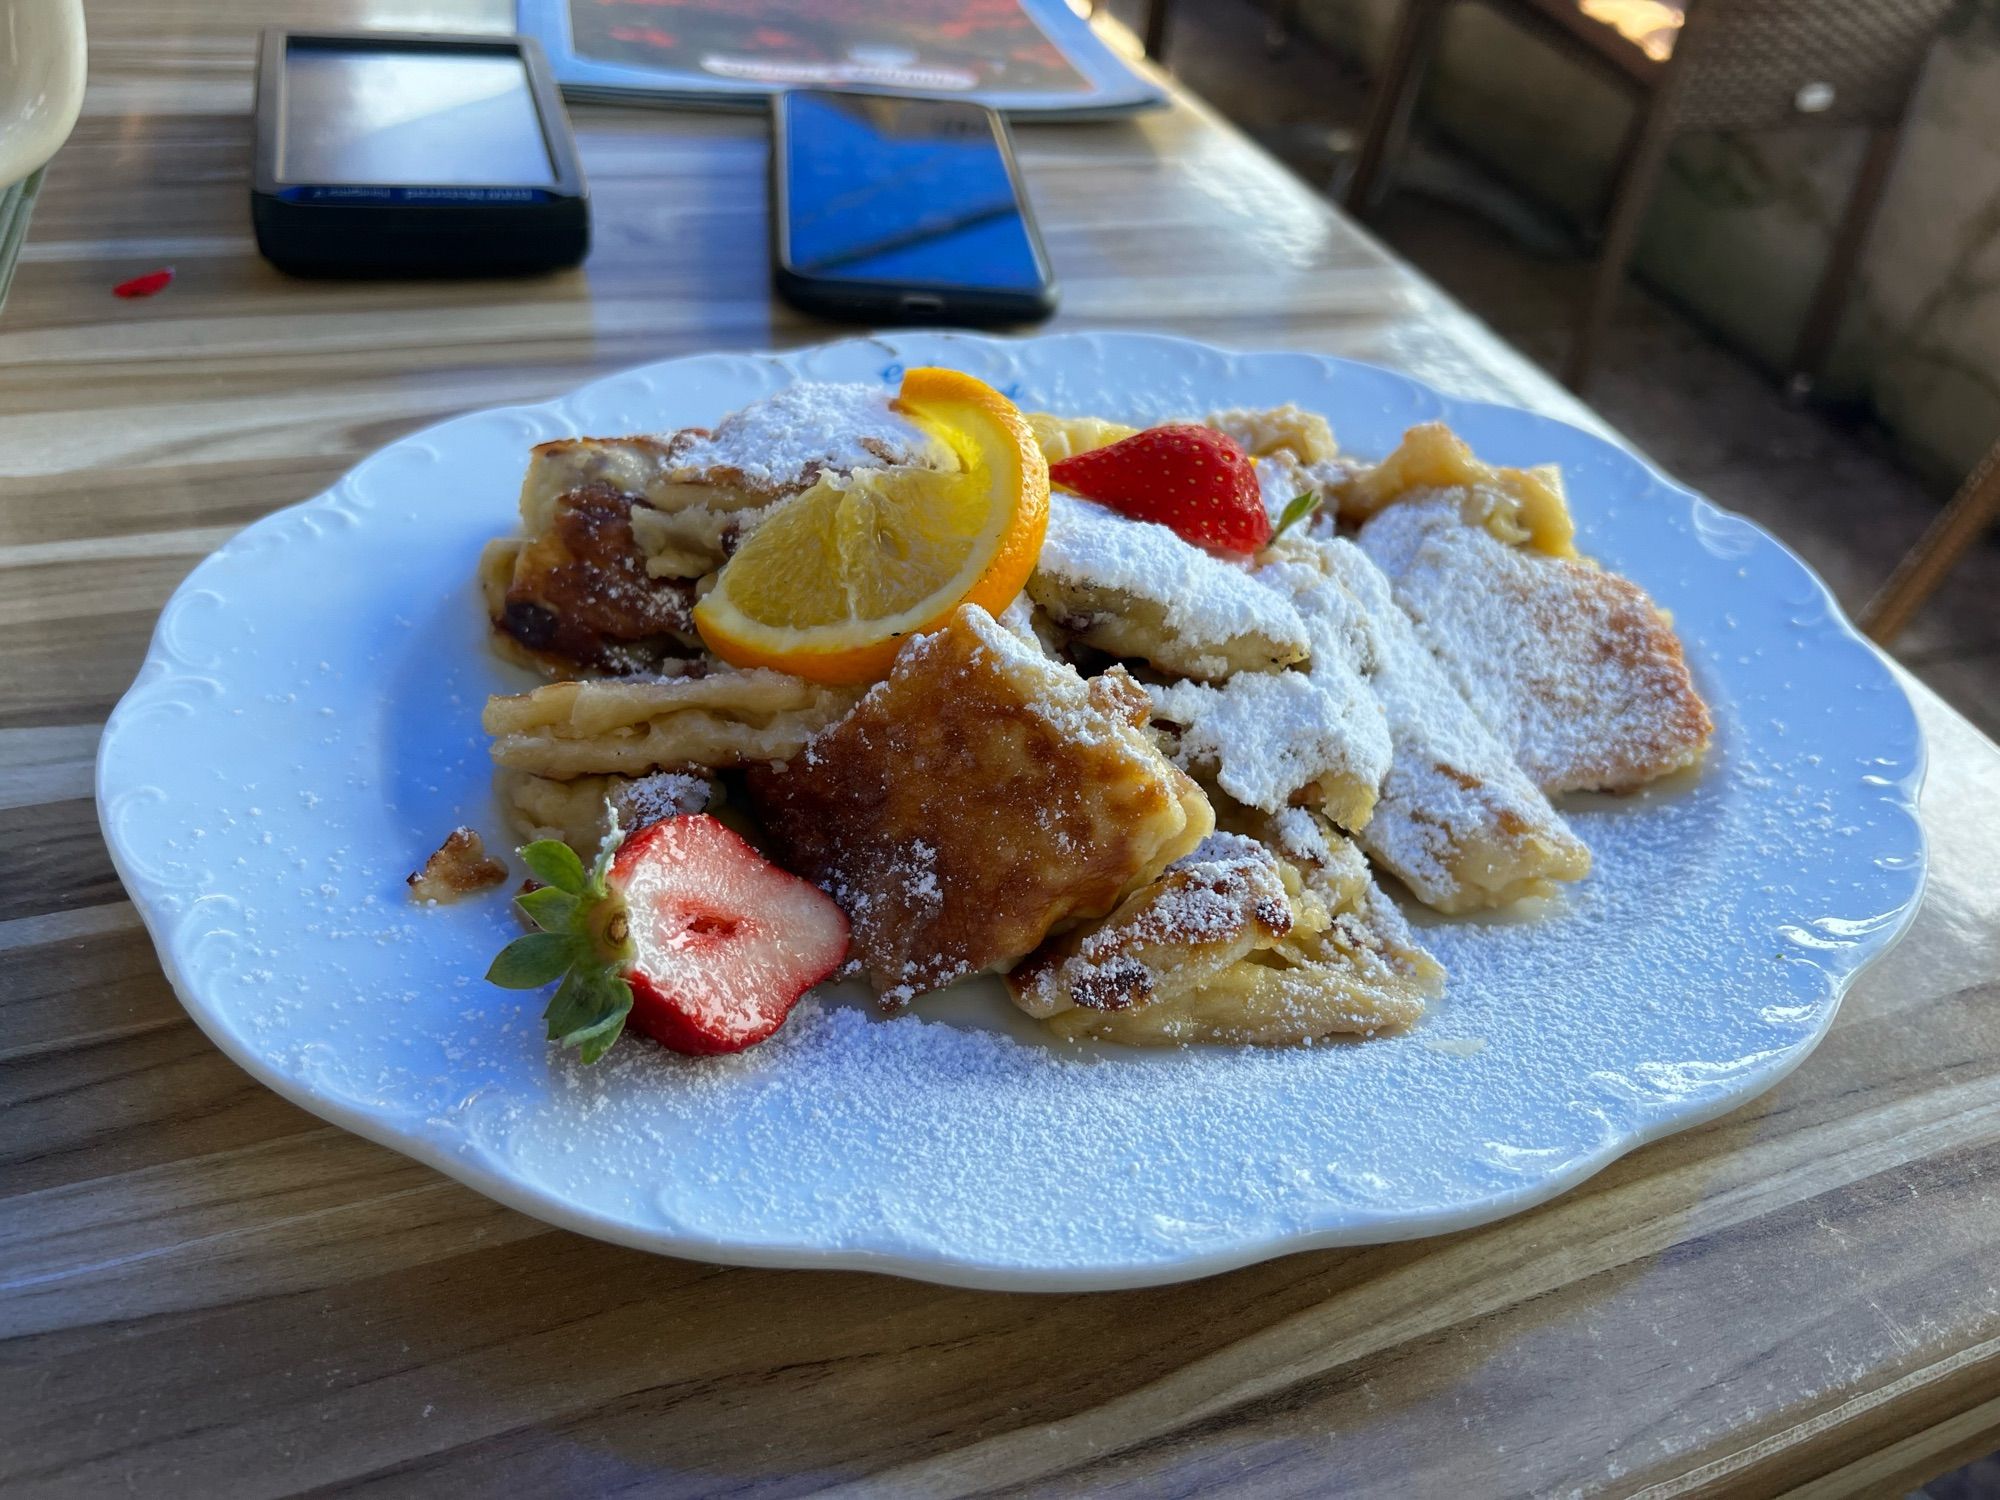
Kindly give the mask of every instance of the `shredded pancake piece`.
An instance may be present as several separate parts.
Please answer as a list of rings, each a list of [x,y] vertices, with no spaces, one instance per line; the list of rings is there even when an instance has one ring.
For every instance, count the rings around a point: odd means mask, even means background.
[[[1076,1006],[1096,1011],[1120,1011],[1172,999],[1199,986],[1258,947],[1267,947],[1290,932],[1294,924],[1293,906],[1275,859],[1253,839],[1227,833],[1211,835],[1156,881],[1130,896],[1103,922],[1052,940],[1008,976],[1009,989],[1020,1008],[1043,1020]]]
[[[1391,761],[1391,740],[1382,707],[1367,679],[1376,668],[1379,648],[1375,631],[1361,607],[1326,570],[1316,544],[1290,537],[1269,551],[1252,580],[1292,607],[1306,627],[1312,655],[1304,671],[1236,675],[1219,687],[1185,681],[1151,687],[1155,717],[1178,764],[1213,782],[1237,801],[1272,813],[1300,801],[1316,804],[1344,828],[1359,828],[1369,820]]]
[[[967,604],[939,631],[911,639],[888,677],[785,766],[754,766],[747,775],[751,797],[787,868],[819,883],[847,911],[855,955],[891,1006],[970,974],[1013,964],[1062,924],[1103,915],[1199,842],[1213,827],[1213,813],[1198,787],[1160,755],[1135,719],[1144,713],[1133,688],[1103,678],[1097,687]]]
[[[1164,672],[1206,680],[1221,680],[1242,672],[1271,672],[1306,658],[1310,645],[1303,621],[1285,601],[1254,583],[1245,569],[1214,557],[1162,525],[1128,518],[1090,502],[1052,494],[1048,529],[1029,594],[1057,625],[1113,656],[1143,659]]]
[[[1341,520],[1360,525],[1389,506],[1438,489],[1471,490],[1480,497],[1480,522],[1504,543],[1529,545],[1551,556],[1575,557],[1573,520],[1569,512],[1559,469],[1549,464],[1526,470],[1497,466],[1480,461],[1466,443],[1440,421],[1412,426],[1397,449],[1377,465],[1361,469],[1336,489]]]
[[[497,886],[507,879],[508,872],[505,864],[487,855],[479,834],[467,827],[459,827],[451,832],[419,871],[409,876],[407,882],[411,901],[433,904],[454,902],[468,895]]]
[[[1402,879],[1424,904],[1448,914],[1485,909],[1552,893],[1557,883],[1580,879],[1589,871],[1589,851],[1519,767],[1507,747],[1480,721],[1392,598],[1388,580],[1358,547],[1344,540],[1312,543],[1328,572],[1364,610],[1377,635],[1380,659],[1369,682],[1383,706],[1394,753],[1373,816],[1356,836],[1367,853]]]
[[[1281,943],[1224,973],[1201,993],[1201,1014],[1208,1025],[1266,1044],[1297,1043],[1332,1035],[1369,1035],[1411,1027],[1445,987],[1443,966],[1416,941],[1399,909],[1377,886],[1359,849],[1314,812],[1296,807],[1272,817],[1246,811],[1240,822],[1279,857],[1288,879],[1297,878],[1301,892],[1295,901],[1305,917]]]
[[[810,736],[849,709],[858,695],[850,689],[821,686],[772,670],[718,668],[677,678],[613,679],[550,683],[525,694],[491,697],[482,716],[495,762],[503,767],[558,779],[613,773],[637,777],[656,770],[691,767],[726,768],[753,762],[785,760],[801,751]]]
[[[1010,994],[1023,1009],[1046,1020],[1059,1034],[1141,1045],[1211,1042],[1293,1045],[1342,1034],[1368,1034],[1412,1025],[1443,986],[1443,970],[1414,940],[1400,914],[1373,884],[1359,853],[1312,814],[1295,808],[1274,819],[1251,813],[1239,821],[1261,834],[1219,833],[1100,923],[1053,940],[1009,977]]]
[[[494,623],[522,648],[582,667],[615,670],[640,670],[666,656],[685,656],[700,647],[690,616],[695,594],[691,584],[654,578],[633,532],[634,498],[598,480],[565,492],[550,503],[548,528],[519,546]]]
[[[1712,734],[1712,720],[1693,683],[1672,626],[1639,586],[1590,564],[1505,544],[1467,511],[1477,500],[1468,492],[1447,492],[1389,507],[1364,526],[1359,543],[1392,581],[1395,596],[1462,695],[1543,791],[1628,790],[1698,762]]]
[[[1204,424],[1229,436],[1246,454],[1260,461],[1282,455],[1300,464],[1313,465],[1332,462],[1340,458],[1340,451],[1326,418],[1289,402],[1274,408],[1233,408],[1211,412],[1204,420]]]
[[[769,498],[804,490],[826,472],[843,473],[871,467],[908,466],[950,469],[958,462],[943,443],[896,411],[887,388],[860,383],[797,382],[726,416],[712,431],[688,428],[673,437],[670,475],[679,482],[716,484]]]
[[[1308,799],[1334,810],[1345,827],[1366,824],[1389,766],[1390,748],[1386,719],[1371,690],[1352,674],[1330,671],[1276,673],[1241,674],[1219,687],[1187,681],[1150,687],[1153,715],[1177,764],[1214,783],[1238,801],[1271,811]]]
[[[956,462],[942,444],[893,410],[886,389],[867,385],[800,382],[724,416],[714,429],[688,427],[667,435],[556,440],[534,448],[521,497],[522,526],[530,536],[546,528],[548,507],[558,495],[587,482],[602,481],[667,513],[695,505],[726,511],[760,508],[809,488],[824,473],[885,466],[952,467]]]

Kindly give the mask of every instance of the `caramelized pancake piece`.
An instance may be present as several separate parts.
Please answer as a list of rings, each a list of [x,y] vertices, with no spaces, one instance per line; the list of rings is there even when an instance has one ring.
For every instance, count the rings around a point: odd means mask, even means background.
[[[1592,565],[1501,543],[1472,513],[1476,498],[1464,492],[1399,503],[1367,522],[1359,542],[1391,580],[1395,596],[1462,695],[1543,791],[1628,790],[1698,762],[1712,734],[1712,720],[1693,683],[1671,624],[1637,585]]]
[[[1441,966],[1415,942],[1400,914],[1373,884],[1359,852],[1308,811],[1293,809],[1273,819],[1246,814],[1242,826],[1259,828],[1263,841],[1235,833],[1218,834],[1099,924],[1053,941],[1009,977],[1010,992],[1020,1006],[1072,1040],[1085,1037],[1136,1045],[1203,1042],[1296,1045],[1335,1035],[1368,1034],[1411,1026],[1444,984]]]
[[[1480,721],[1394,601],[1388,580],[1357,546],[1339,541],[1303,543],[1317,550],[1329,575],[1361,606],[1378,638],[1379,660],[1369,683],[1383,705],[1394,754],[1372,817],[1356,837],[1370,856],[1397,875],[1425,905],[1452,914],[1503,906],[1527,897],[1551,895],[1558,883],[1581,879],[1589,870],[1589,852],[1493,733]]]
[[[1020,1008],[1042,1020],[1078,1008],[1114,1013],[1171,1001],[1201,985],[1258,948],[1267,947],[1290,932],[1294,924],[1293,905],[1275,859],[1255,841],[1235,834],[1214,834],[1154,882],[1131,895],[1104,921],[1052,940],[1007,976],[1010,992]]]
[[[705,669],[676,678],[595,680],[551,683],[524,694],[490,697],[482,718],[499,766],[557,780],[612,773],[637,777],[658,770],[690,767],[723,768],[759,761],[780,761],[797,754],[814,732],[833,722],[855,702],[855,691],[816,685],[774,670]]]
[[[1256,585],[1245,570],[1208,554],[1161,525],[1127,518],[1094,503],[1059,494],[1051,496],[1048,532],[1028,592],[1053,621],[1088,644],[1115,656],[1142,659],[1166,673],[1216,681],[1244,672],[1269,672],[1306,659],[1310,645],[1304,624],[1288,603]]]
[[[825,473],[902,464],[942,468],[957,462],[947,449],[891,409],[887,390],[873,386],[800,383],[738,410],[711,430],[691,427],[666,437],[582,438],[546,442],[533,449],[520,497],[523,536],[489,549],[480,569],[501,654],[544,672],[563,676],[643,672],[700,647],[689,619],[696,580],[717,569],[756,526]]]
[[[1274,1030],[1289,1016],[1300,1017],[1323,1034],[1370,1034],[1412,1026],[1445,987],[1444,967],[1418,943],[1397,905],[1378,887],[1359,848],[1315,812],[1293,808],[1273,817],[1245,813],[1243,825],[1262,839],[1299,878],[1308,896],[1323,904],[1330,916],[1324,927],[1306,923],[1263,967],[1272,972],[1258,974],[1240,970],[1224,976],[1210,1002],[1249,1005]]]
[[[735,483],[729,475],[704,473],[680,461],[676,453],[703,430],[691,429],[670,437],[586,438],[557,440],[534,448],[521,496],[522,521],[529,537],[547,531],[558,499],[571,490],[588,485],[606,485],[634,498],[633,530],[651,576],[694,580],[720,566],[746,531],[799,489]]]
[[[1226,434],[1248,455],[1260,461],[1282,455],[1307,466],[1328,463],[1340,458],[1339,448],[1325,416],[1303,410],[1292,402],[1266,409],[1235,408],[1210,412],[1203,424]]]
[[[942,629],[906,644],[890,675],[787,765],[751,768],[748,789],[786,867],[823,885],[850,916],[854,953],[890,1004],[1021,958],[1064,923],[1100,916],[1199,842],[1214,818],[1199,788],[1161,756],[1137,721],[1144,715],[1133,690],[1114,681],[1092,686],[968,604]]]
[[[1305,889],[1333,911],[1349,909],[1362,900],[1373,883],[1366,858],[1354,842],[1341,834],[1324,815],[1303,807],[1288,808],[1273,815],[1253,808],[1227,806],[1218,812],[1219,827],[1254,838],[1297,872]]]
[[[1479,498],[1479,520],[1498,540],[1511,544],[1525,543],[1550,556],[1575,557],[1574,526],[1563,491],[1560,471],[1550,464],[1527,470],[1489,465],[1476,457],[1468,445],[1441,422],[1411,427],[1400,446],[1377,466],[1361,471],[1337,489],[1340,519],[1352,523],[1363,523],[1389,506],[1439,489],[1472,490]]]
[[[561,494],[550,504],[548,528],[519,545],[495,620],[496,627],[525,650],[570,665],[608,671],[640,670],[669,656],[686,655],[699,647],[691,620],[693,585],[652,577],[633,531],[634,498],[601,481],[594,481]]]
[[[549,530],[557,501],[571,490],[600,483],[620,492],[646,500],[663,483],[672,448],[670,438],[635,436],[623,438],[574,438],[553,440],[532,447],[518,502],[524,534],[532,537]]]
[[[1294,1046],[1333,1036],[1370,1036],[1407,1029],[1421,1019],[1429,1002],[1444,990],[1445,971],[1414,939],[1399,911],[1373,884],[1350,909],[1332,912],[1324,926],[1300,925],[1292,938],[1229,968],[1185,1000],[1185,1015],[1135,1013],[1146,1035],[1123,1035],[1116,1025],[1095,1032],[1111,1040],[1207,1041]]]
[[[462,826],[453,830],[419,870],[407,877],[410,900],[426,904],[447,904],[503,883],[508,877],[507,865],[487,854],[479,834],[470,828]]]

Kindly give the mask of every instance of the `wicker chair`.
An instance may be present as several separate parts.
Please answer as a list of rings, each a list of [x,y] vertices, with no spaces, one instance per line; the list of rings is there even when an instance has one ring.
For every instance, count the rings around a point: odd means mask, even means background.
[[[1483,0],[1495,10],[1565,47],[1635,95],[1635,113],[1614,171],[1598,267],[1564,371],[1570,387],[1582,387],[1616,301],[1647,207],[1673,140],[1685,132],[1756,129],[1804,121],[1868,127],[1868,147],[1789,365],[1794,391],[1809,389],[1837,332],[1847,290],[1897,148],[1901,124],[1935,28],[1957,0],[1688,0],[1685,23],[1668,59],[1657,59],[1610,27],[1581,13],[1575,0]],[[1386,165],[1401,145],[1421,80],[1453,0],[1404,0],[1346,196],[1349,210],[1363,216],[1377,197]]]

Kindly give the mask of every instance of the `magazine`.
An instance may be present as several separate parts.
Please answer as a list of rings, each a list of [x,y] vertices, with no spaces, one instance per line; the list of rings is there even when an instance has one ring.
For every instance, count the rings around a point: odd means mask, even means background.
[[[1164,102],[1163,90],[1119,59],[1064,0],[517,0],[519,30],[538,39],[567,98],[605,102],[758,107],[772,94],[790,87],[851,88],[965,98],[1013,114],[1073,119],[1119,113]]]

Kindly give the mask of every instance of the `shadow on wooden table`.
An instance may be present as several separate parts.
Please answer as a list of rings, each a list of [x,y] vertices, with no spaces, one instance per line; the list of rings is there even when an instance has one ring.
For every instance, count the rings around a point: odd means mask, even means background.
[[[1296,1256],[1197,1283],[1111,1295],[1031,1296],[960,1291],[863,1274],[728,1270],[649,1256],[503,1218],[508,1242],[263,1306],[254,1321],[274,1343],[270,1385],[239,1393],[235,1414],[262,1451],[297,1455],[301,1485],[372,1472],[398,1493],[603,1493],[640,1479],[647,1493],[792,1490],[847,1480],[955,1489],[1086,1474],[1093,1483],[1185,1472],[1181,1446],[1202,1436],[1203,1490],[1242,1475],[1227,1454],[1277,1450],[1352,1485],[1394,1487],[1459,1455],[1494,1466],[1491,1448],[1455,1442],[1481,1410],[1503,1403],[1563,1430],[1578,1329],[1605,1321],[1652,1258],[1679,1236],[1707,1174],[1699,1160],[1670,1146],[1608,1171],[1599,1191],[1487,1230],[1416,1243]],[[1231,1430],[1219,1452],[1209,1428]]]
[[[1490,1400],[1537,1404],[1562,1399],[1569,1379],[1559,1363],[1519,1384],[1541,1341],[1623,1295],[1653,1245],[1673,1239],[1699,1178],[1669,1188],[1644,1166],[1613,1168],[1608,1194],[1482,1232],[1418,1243],[1293,1257],[1194,1284],[1117,1294],[1030,1296],[959,1291],[858,1274],[726,1270],[663,1260],[553,1232],[352,1291],[301,1329],[310,1344],[354,1352],[391,1336],[407,1351],[399,1401],[367,1401],[369,1422],[397,1425],[396,1489],[599,1493],[644,1474],[649,1493],[807,1487],[932,1461],[945,1467],[896,1476],[927,1491],[1063,1476],[1138,1479],[1164,1469],[1187,1481],[1176,1449],[1227,1414],[1231,1448],[1246,1452],[1275,1442],[1356,1484],[1393,1485],[1428,1467],[1426,1450]],[[442,1445],[434,1461],[414,1455],[426,1423]],[[1209,1447],[1202,1464],[1219,1483],[1233,1466]],[[1639,1261],[1605,1266],[1579,1287],[1577,1272],[1639,1250]],[[1616,1222],[1636,1210],[1645,1230]],[[1533,1299],[1564,1290],[1539,1312]]]

